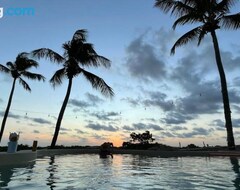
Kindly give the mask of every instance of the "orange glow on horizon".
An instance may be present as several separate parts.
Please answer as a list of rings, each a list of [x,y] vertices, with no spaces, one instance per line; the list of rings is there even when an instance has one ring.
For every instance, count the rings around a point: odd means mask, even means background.
[[[110,142],[112,142],[114,146],[114,147],[118,147],[122,146],[123,140],[121,138],[114,136],[113,136],[109,138]]]

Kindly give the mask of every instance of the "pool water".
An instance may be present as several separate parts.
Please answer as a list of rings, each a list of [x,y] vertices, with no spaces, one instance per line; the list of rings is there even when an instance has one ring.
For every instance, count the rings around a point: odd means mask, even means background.
[[[39,158],[34,162],[26,166],[0,167],[0,185],[1,189],[10,189],[33,190],[38,189],[42,190],[53,189],[67,189],[71,190],[76,189],[82,190],[86,189],[95,190],[124,190],[130,189],[134,190],[138,189],[161,190],[201,190],[214,189],[223,190],[240,189],[240,183],[239,160],[236,158],[232,158],[210,157],[212,158],[198,157],[168,158],[152,157],[133,155],[114,155],[114,159],[100,159],[98,155],[92,154],[82,154],[80,155],[65,155]]]

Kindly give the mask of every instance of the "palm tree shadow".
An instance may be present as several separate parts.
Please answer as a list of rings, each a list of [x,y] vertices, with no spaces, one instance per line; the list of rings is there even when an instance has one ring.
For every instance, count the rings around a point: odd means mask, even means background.
[[[234,186],[236,190],[239,190],[240,188],[240,168],[238,158],[234,157],[230,157],[230,161],[232,165],[232,170],[235,172],[236,176],[236,177],[233,181]]]

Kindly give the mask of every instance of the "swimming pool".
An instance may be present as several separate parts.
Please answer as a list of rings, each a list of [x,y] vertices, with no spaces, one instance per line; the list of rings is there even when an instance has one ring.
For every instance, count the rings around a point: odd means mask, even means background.
[[[158,157],[152,157],[136,155],[114,155],[114,159],[100,159],[97,154],[81,154],[79,155],[65,155],[39,158],[34,162],[26,166],[15,166],[11,168],[0,167],[1,178],[0,185],[1,189],[19,189],[24,190],[30,189],[32,190],[39,189],[43,190],[48,189],[77,189],[106,190],[133,189],[170,190],[177,189],[175,190],[214,189],[222,189],[226,190],[236,189],[240,189],[240,184],[239,161],[237,158],[205,157],[162,158]]]

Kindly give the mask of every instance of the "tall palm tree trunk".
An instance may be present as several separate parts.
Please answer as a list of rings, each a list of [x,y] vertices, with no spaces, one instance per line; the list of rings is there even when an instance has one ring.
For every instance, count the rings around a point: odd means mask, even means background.
[[[69,78],[69,81],[66,95],[60,111],[56,125],[54,135],[51,143],[51,147],[49,148],[53,148],[55,147],[59,132],[61,126],[61,122],[63,118],[64,113],[68,102],[71,90],[72,84],[72,78]]]
[[[215,56],[218,69],[220,77],[221,83],[222,96],[223,100],[224,109],[225,121],[225,125],[227,133],[227,140],[228,148],[234,150],[235,148],[235,143],[233,133],[231,117],[231,112],[230,108],[228,92],[226,79],[224,70],[221,59],[219,47],[217,37],[215,31],[211,31],[211,34],[214,46]]]
[[[5,111],[5,112],[2,123],[1,127],[0,136],[0,143],[1,141],[5,127],[6,122],[9,112],[11,104],[14,91],[15,87],[16,79],[15,77],[13,81],[12,87],[9,98],[6,110]]]

